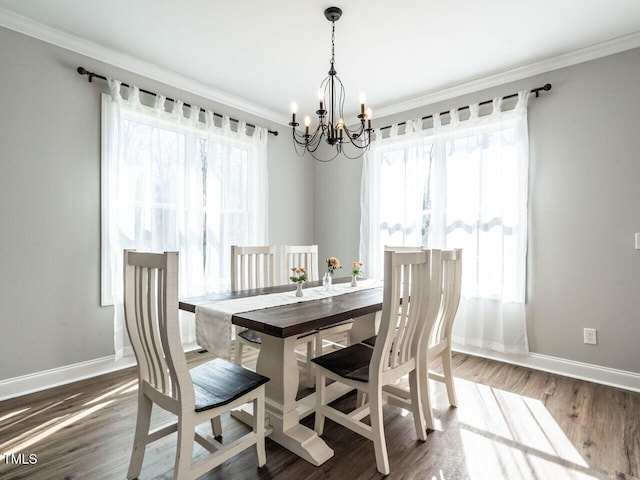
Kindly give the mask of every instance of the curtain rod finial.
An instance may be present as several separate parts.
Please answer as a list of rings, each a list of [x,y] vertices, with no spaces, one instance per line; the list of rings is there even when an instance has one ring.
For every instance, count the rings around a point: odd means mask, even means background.
[[[78,74],[83,75],[85,75],[89,72],[83,67],[81,66],[77,68],[77,70]]]

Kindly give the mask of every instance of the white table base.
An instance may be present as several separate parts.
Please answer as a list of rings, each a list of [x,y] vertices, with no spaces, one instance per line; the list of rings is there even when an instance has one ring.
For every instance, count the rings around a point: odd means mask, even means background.
[[[314,465],[319,466],[333,456],[334,452],[315,431],[299,423],[300,419],[315,412],[315,393],[296,401],[299,383],[299,373],[295,349],[296,337],[280,338],[262,334],[262,342],[256,366],[257,372],[272,379],[266,384],[266,413],[272,432],[269,438]],[[351,342],[362,340],[374,335],[376,323],[379,322],[380,313],[354,318],[353,334],[349,337]],[[329,387],[327,394],[330,399],[335,399],[347,393],[351,389],[336,382]]]

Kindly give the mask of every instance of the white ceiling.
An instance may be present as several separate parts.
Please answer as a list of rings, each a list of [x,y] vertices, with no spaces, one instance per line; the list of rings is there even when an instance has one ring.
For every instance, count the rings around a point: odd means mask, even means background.
[[[336,24],[336,68],[345,85],[347,95],[345,111],[356,111],[359,93],[366,92],[368,104],[377,112],[391,113],[392,107],[429,94],[484,78],[521,70],[528,65],[630,35],[635,43],[640,37],[640,0],[540,0],[532,1],[510,0],[361,0],[320,1],[316,0],[182,0],[113,0],[103,1],[71,0],[0,0],[0,9],[5,25],[30,23],[43,25],[161,67],[231,99],[241,100],[272,113],[271,118],[288,119],[289,104],[294,99],[300,106],[300,114],[315,112],[316,92],[329,67],[331,26],[322,13],[327,6],[336,5],[343,9],[343,16]]]

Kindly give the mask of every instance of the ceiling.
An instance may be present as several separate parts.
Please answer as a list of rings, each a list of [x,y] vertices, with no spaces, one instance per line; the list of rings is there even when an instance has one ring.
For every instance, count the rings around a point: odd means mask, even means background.
[[[329,67],[331,26],[322,13],[327,6],[337,5],[343,9],[343,16],[336,24],[336,69],[346,88],[345,111],[356,112],[360,92],[365,92],[374,113],[392,113],[394,105],[402,105],[446,89],[524,70],[528,66],[617,39],[632,38],[627,47],[640,46],[640,0],[597,1],[559,0],[516,1],[512,0],[362,0],[319,1],[315,0],[228,1],[220,0],[112,0],[99,2],[83,0],[0,0],[0,25],[43,25],[91,45],[95,44],[130,60],[134,57],[203,87],[215,99],[218,92],[230,106],[249,105],[248,111],[270,113],[265,117],[286,122],[290,102],[296,100],[302,115],[316,110],[316,92]]]

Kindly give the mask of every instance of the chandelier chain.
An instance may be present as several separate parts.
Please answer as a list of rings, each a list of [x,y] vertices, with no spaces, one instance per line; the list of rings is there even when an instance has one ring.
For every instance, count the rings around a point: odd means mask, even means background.
[[[332,24],[332,40],[331,38],[332,46],[331,64],[332,68],[334,66],[335,52],[335,21],[333,21]]]

